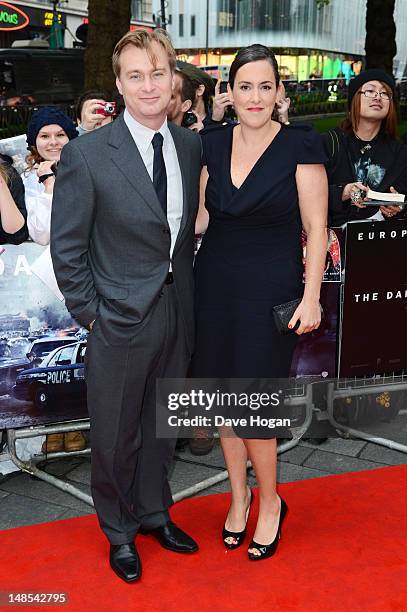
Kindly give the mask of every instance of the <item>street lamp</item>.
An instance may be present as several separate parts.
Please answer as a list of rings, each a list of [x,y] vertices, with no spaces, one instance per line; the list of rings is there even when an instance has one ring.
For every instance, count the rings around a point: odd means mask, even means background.
[[[209,0],[206,0],[206,65],[208,65],[209,47]]]
[[[166,27],[169,22],[166,15],[166,10],[168,7],[168,1],[166,0],[161,0],[160,5],[161,9],[157,11],[158,23],[159,27],[165,30],[166,30]]]
[[[61,26],[58,19],[58,9],[64,4],[68,4],[69,0],[50,0],[53,7],[53,16],[50,34],[49,37],[49,42],[50,48],[55,49],[63,48],[63,36]]]

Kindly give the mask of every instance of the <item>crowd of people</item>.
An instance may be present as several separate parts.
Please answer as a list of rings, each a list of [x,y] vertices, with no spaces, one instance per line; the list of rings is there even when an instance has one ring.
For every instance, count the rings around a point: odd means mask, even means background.
[[[318,328],[321,318],[319,299],[327,248],[327,227],[370,218],[379,221],[405,217],[403,205],[370,205],[367,190],[405,194],[407,189],[407,146],[398,138],[394,78],[381,70],[366,70],[349,82],[349,113],[336,129],[320,136],[309,125],[289,122],[290,99],[286,97],[274,55],[267,47],[255,44],[239,50],[231,66],[228,85],[216,84],[203,71],[189,64],[178,65],[168,35],[158,30],[152,33],[137,31],[126,34],[114,49],[113,70],[125,110],[119,113],[105,92],[87,91],[78,102],[78,126],[56,107],[38,109],[27,127],[27,169],[20,178],[6,158],[0,166],[0,242],[18,244],[28,239],[49,247],[55,275],[71,315],[88,330],[86,365],[92,453],[92,492],[101,528],[110,542],[110,567],[127,583],[140,578],[142,565],[133,540],[139,531],[150,533],[167,549],[188,554],[197,550],[198,544],[171,521],[168,508],[172,504],[167,473],[176,441],[156,438],[156,378],[258,378],[287,378],[298,336]],[[277,438],[226,426],[219,433],[231,484],[231,503],[221,534],[225,546],[232,550],[242,545],[254,495],[246,481],[246,460],[251,459],[258,483],[259,515],[247,556],[254,562],[272,556],[277,550],[288,505],[276,492]],[[196,454],[209,452],[214,442],[211,430],[200,430],[190,444]],[[273,306],[293,304],[285,334],[281,334],[271,313]],[[64,440],[57,436],[47,441],[46,451],[63,450]],[[302,229],[307,233],[306,278],[303,284]],[[204,235],[193,267],[194,237],[198,235]],[[75,437],[75,450],[85,443]]]
[[[402,208],[393,206],[367,207],[362,196],[370,189],[394,192],[404,193],[406,189],[406,155],[407,133],[399,136],[397,128],[396,89],[393,77],[381,70],[367,70],[351,80],[349,86],[349,111],[347,117],[335,129],[323,134],[322,139],[327,158],[325,165],[329,182],[329,225],[340,226],[350,221],[371,218],[379,220],[402,214]],[[23,187],[9,157],[2,155],[0,159],[1,210],[0,243],[18,244],[28,239],[43,245],[49,244],[49,234],[53,186],[61,150],[65,143],[77,136],[86,134],[113,121],[118,112],[105,113],[104,108],[110,96],[105,92],[90,90],[81,95],[76,105],[77,125],[57,107],[47,107],[35,112],[27,128],[27,167],[22,176]],[[174,72],[174,87],[167,113],[168,121],[197,132],[233,124],[237,121],[235,110],[233,120],[224,113],[234,108],[229,91],[221,93],[221,80],[214,84],[213,79],[194,65],[181,62]],[[290,98],[286,97],[283,83],[281,81],[272,117],[284,125],[290,125],[289,116]],[[358,198],[351,198],[353,192]]]

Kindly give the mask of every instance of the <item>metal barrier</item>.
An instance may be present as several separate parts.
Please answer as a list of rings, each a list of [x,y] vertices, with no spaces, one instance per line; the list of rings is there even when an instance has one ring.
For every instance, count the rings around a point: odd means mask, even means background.
[[[339,399],[388,391],[407,391],[407,374],[384,376],[379,378],[343,380],[327,382],[327,393],[326,410],[322,418],[327,418],[334,428],[351,436],[402,452],[407,453],[407,445],[396,442],[385,438],[375,437],[362,431],[351,428],[337,421],[334,415],[334,401]],[[85,431],[90,429],[89,419],[67,422],[62,424],[7,430],[9,457],[22,470],[93,506],[93,501],[91,497],[73,485],[54,476],[37,467],[37,464],[49,459],[54,459],[69,456],[90,454],[90,449],[68,453],[64,452],[53,453],[33,457],[28,461],[21,460],[17,455],[16,440],[54,433],[62,433],[70,431]],[[305,415],[303,420],[298,426],[291,428],[293,438],[277,446],[279,455],[297,446],[311,424],[315,409],[314,400],[314,386],[319,383],[300,384],[291,390],[292,394],[285,400],[285,405],[292,407],[305,407]],[[228,472],[225,470],[214,476],[206,479],[175,494],[174,502],[187,498],[228,479]],[[251,462],[247,461],[247,469],[251,468]],[[407,415],[407,409],[400,412]]]
[[[93,506],[93,501],[91,497],[76,487],[38,468],[36,464],[46,460],[68,456],[77,455],[89,455],[91,451],[90,448],[81,451],[77,451],[68,453],[64,452],[50,453],[46,455],[37,455],[33,457],[28,461],[24,461],[19,458],[17,454],[16,443],[17,439],[23,439],[41,436],[54,433],[63,433],[73,431],[85,431],[90,429],[90,424],[88,419],[80,421],[75,421],[52,425],[17,429],[9,429],[7,432],[9,455],[14,464],[23,471],[44,481],[64,491]]]
[[[405,391],[407,395],[407,373],[403,373],[399,375],[393,374],[386,376],[374,377],[370,379],[343,379],[336,381],[328,382],[327,403],[327,412],[330,423],[338,430],[342,431],[351,436],[364,440],[395,450],[402,452],[407,453],[407,445],[399,443],[389,439],[373,436],[365,432],[347,426],[337,421],[334,415],[334,400],[343,399],[354,396],[367,396],[375,393]]]
[[[90,429],[89,419],[74,421],[53,425],[14,429],[9,429],[7,433],[9,456],[13,463],[23,471],[46,482],[92,506],[94,505],[91,497],[73,485],[62,480],[38,468],[37,464],[46,460],[78,455],[89,455],[91,451],[87,449],[82,451],[50,453],[46,455],[37,455],[28,461],[21,460],[17,455],[16,440],[21,439],[36,437],[54,433],[63,433],[71,431],[85,431]],[[280,454],[296,446],[311,424],[313,407],[312,400],[312,389],[310,385],[306,387],[300,385],[294,389],[295,395],[291,396],[285,400],[285,405],[305,407],[305,417],[303,422],[297,427],[292,428],[292,439],[278,446],[278,453]],[[220,482],[227,480],[229,473],[225,470],[213,477],[207,479],[183,490],[174,495],[174,502],[191,496]],[[250,461],[247,462],[247,469],[251,467]]]

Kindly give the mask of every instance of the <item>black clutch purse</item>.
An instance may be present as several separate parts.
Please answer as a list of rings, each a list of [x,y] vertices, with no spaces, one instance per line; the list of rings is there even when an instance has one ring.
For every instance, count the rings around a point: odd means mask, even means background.
[[[294,327],[290,329],[288,328],[288,324],[301,301],[303,298],[299,298],[292,301],[277,305],[273,307],[273,313],[276,326],[279,333],[284,334],[288,334],[293,333],[297,330],[300,325],[300,320],[298,320]],[[321,316],[322,317],[324,313],[321,305],[320,304]]]
[[[286,334],[293,333],[301,325],[299,320],[294,327],[290,329],[288,328],[288,324],[301,301],[302,297],[288,302],[277,305],[273,307],[273,314],[276,326],[278,331],[282,334]]]

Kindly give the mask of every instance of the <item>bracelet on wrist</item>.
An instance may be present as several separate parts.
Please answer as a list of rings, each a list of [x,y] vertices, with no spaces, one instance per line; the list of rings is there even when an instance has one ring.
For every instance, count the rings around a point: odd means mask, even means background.
[[[55,177],[54,173],[49,173],[47,174],[41,175],[38,179],[38,181],[40,184],[45,182],[48,178],[52,177],[56,178]]]

